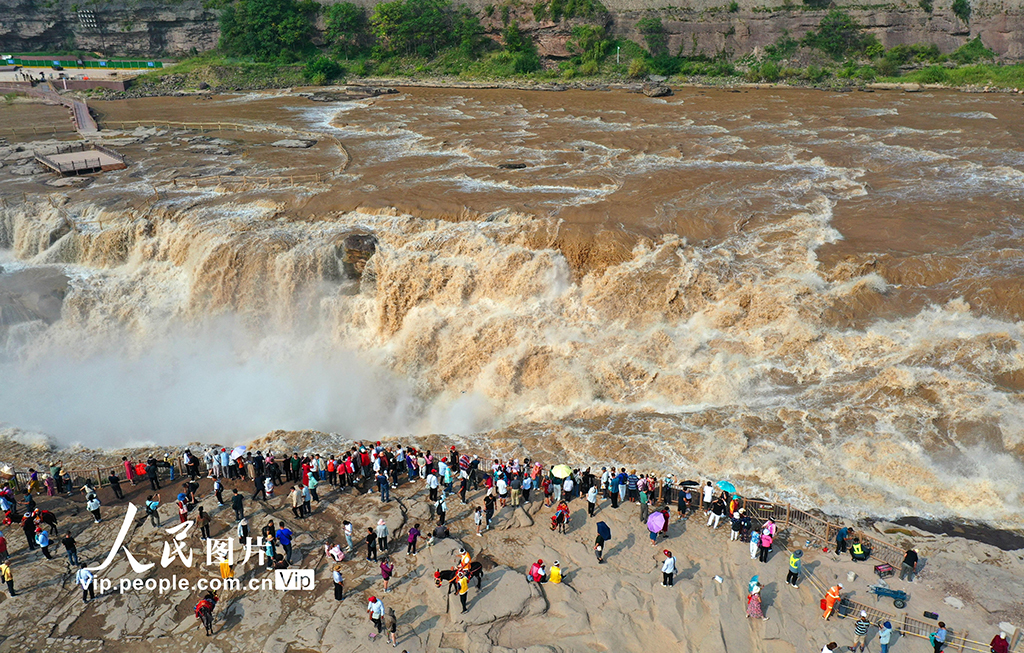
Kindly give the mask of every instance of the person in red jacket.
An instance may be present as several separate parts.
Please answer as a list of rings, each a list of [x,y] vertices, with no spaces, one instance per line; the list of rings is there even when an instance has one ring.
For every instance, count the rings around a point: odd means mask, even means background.
[[[1006,632],[1000,632],[997,636],[993,637],[990,646],[992,653],[1009,653],[1009,643],[1006,637]]]

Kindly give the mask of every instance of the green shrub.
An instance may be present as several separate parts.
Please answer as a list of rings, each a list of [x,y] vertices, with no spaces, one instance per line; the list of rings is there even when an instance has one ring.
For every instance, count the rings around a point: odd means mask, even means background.
[[[949,58],[961,65],[972,64],[982,60],[990,60],[995,58],[995,53],[985,47],[982,42],[980,36],[974,39],[969,41],[951,54]]]
[[[548,11],[546,2],[538,2],[533,5],[532,10],[534,17],[535,21],[540,22],[546,19],[548,15]]]
[[[947,79],[947,70],[940,66],[929,66],[918,73],[918,80],[923,83],[931,83],[938,84],[945,83]]]
[[[800,45],[798,41],[789,36],[788,31],[784,30],[783,34],[772,44],[765,47],[765,55],[767,59],[778,60],[787,59],[793,56]]]
[[[628,71],[628,76],[635,79],[646,76],[649,72],[647,62],[643,59],[638,57],[632,59],[629,64]]]
[[[870,58],[878,57],[884,54],[885,48],[874,34],[868,34],[863,37],[860,50],[864,55]]]
[[[933,13],[933,4],[932,0],[919,0],[918,3],[921,9],[928,13]]]
[[[828,76],[828,72],[815,65],[809,65],[802,75],[802,78],[813,84],[818,84],[825,80]]]
[[[768,60],[762,63],[759,68],[759,76],[762,81],[773,83],[778,81],[781,77],[778,65],[773,61]]]
[[[806,46],[819,49],[837,60],[844,58],[847,54],[861,50],[864,44],[864,38],[862,34],[862,28],[849,14],[837,9],[832,9],[822,19],[817,30],[809,31],[803,38],[801,43]]]
[[[739,10],[739,5],[737,1],[733,0],[728,6],[728,12],[731,13],[737,13]]]
[[[857,72],[857,78],[865,82],[873,82],[876,78],[876,71],[872,66],[868,65],[860,68]]]
[[[954,0],[952,4],[952,12],[963,22],[968,24],[971,14],[971,8],[969,0]]]
[[[884,57],[882,57],[876,61],[875,68],[879,76],[886,77],[894,77],[899,75],[899,65]]]
[[[334,60],[324,55],[320,55],[307,62],[303,69],[303,77],[308,81],[315,85],[322,86],[340,76],[342,72],[341,66]]]

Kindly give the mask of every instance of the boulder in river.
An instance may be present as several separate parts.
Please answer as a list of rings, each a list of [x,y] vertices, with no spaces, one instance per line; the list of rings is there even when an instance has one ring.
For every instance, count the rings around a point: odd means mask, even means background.
[[[283,139],[270,144],[275,147],[301,149],[309,148],[316,144],[317,140],[305,139]]]
[[[642,91],[647,97],[661,97],[673,95],[671,88],[663,84],[652,84],[644,84]]]

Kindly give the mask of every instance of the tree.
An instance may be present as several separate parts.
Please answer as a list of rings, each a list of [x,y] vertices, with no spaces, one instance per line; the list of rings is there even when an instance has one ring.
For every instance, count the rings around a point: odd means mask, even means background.
[[[577,25],[572,28],[571,35],[566,44],[567,51],[573,55],[577,63],[590,63],[599,64],[604,58],[611,43],[604,39],[605,34],[603,26],[591,25]]]
[[[535,71],[540,68],[540,61],[532,40],[521,32],[517,22],[512,20],[502,33],[505,52],[498,58],[497,65],[505,67],[515,74],[523,74]]]
[[[821,50],[838,61],[849,53],[859,50],[863,44],[862,27],[849,15],[837,9],[831,9],[821,21],[817,31],[810,31],[804,36],[801,44]]]
[[[250,56],[258,60],[269,61],[294,59],[312,51],[312,18],[321,6],[311,0],[235,0],[224,8],[220,18],[221,28],[220,46],[227,54]]]
[[[418,54],[425,57],[434,55],[440,50],[452,44],[455,38],[456,16],[451,4],[442,0],[396,0],[379,4],[375,7],[370,22],[372,31],[378,40],[378,44],[383,54]]]
[[[367,44],[367,29],[368,23],[365,9],[350,2],[343,2],[329,7],[326,18],[326,30],[325,35],[337,54],[344,57],[353,58],[365,51]]]

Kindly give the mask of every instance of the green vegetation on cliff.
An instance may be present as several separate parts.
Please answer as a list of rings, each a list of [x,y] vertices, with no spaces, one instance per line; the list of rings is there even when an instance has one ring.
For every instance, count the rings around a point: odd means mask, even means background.
[[[378,4],[370,10],[347,1],[325,7],[312,0],[207,0],[221,10],[222,34],[218,52],[165,71],[180,85],[204,83],[211,88],[255,88],[302,83],[321,85],[348,77],[455,77],[463,79],[498,79],[515,78],[548,81],[589,78],[607,81],[645,78],[656,73],[677,82],[731,83],[737,81],[824,86],[851,86],[879,80],[966,85],[1024,86],[1022,67],[995,65],[993,53],[977,37],[950,54],[942,54],[935,45],[902,45],[886,50],[875,36],[842,10],[831,8],[816,27],[798,39],[786,33],[758,55],[733,59],[727,51],[702,54],[695,44],[672,45],[661,18],[650,13],[636,23],[637,40],[614,38],[607,32],[603,6],[596,0],[542,0],[531,6],[520,3],[488,7],[480,16],[447,0],[393,0]],[[558,30],[568,35],[562,59],[542,58],[523,23],[564,19],[577,17]],[[139,81],[142,86],[157,84],[158,75],[147,75]],[[321,15],[323,30],[316,28]]]

